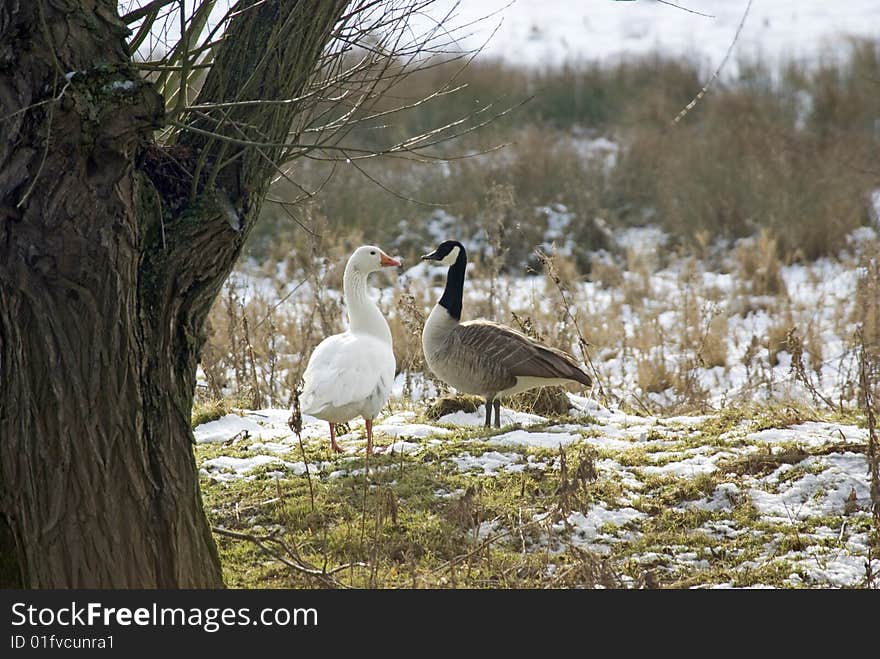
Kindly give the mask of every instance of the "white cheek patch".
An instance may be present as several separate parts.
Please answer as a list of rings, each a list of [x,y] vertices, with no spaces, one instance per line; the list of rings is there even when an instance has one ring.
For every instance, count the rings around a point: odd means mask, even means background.
[[[440,263],[445,266],[450,266],[454,265],[458,258],[459,252],[460,254],[460,250],[457,246],[452,248],[448,255],[441,260]]]

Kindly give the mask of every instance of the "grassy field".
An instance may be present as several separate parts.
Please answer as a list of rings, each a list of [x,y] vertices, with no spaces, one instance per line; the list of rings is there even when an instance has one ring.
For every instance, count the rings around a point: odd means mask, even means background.
[[[698,417],[656,418],[610,411],[575,396],[569,415],[550,419],[506,409],[501,430],[479,428],[481,412],[457,412],[433,422],[419,410],[396,409],[378,424],[378,443],[387,449],[365,462],[362,424],[341,437],[348,452],[338,457],[330,452],[324,423],[306,424],[302,446],[285,424],[286,412],[267,410],[233,415],[197,428],[197,455],[206,507],[215,528],[229,587],[501,588],[782,587],[787,588],[878,587],[877,533],[872,527],[865,454],[868,434],[858,414],[826,415],[805,407],[758,407]]]
[[[678,125],[671,121],[703,84],[697,65],[657,56],[604,68],[585,65],[526,71],[484,59],[461,74],[465,88],[382,126],[360,126],[353,141],[372,149],[455,119],[495,101],[494,110],[534,99],[484,128],[435,149],[436,160],[305,161],[272,191],[272,198],[289,202],[307,190],[321,193],[294,207],[269,203],[244,258],[210,313],[194,417],[203,495],[221,551],[227,582],[232,587],[528,588],[615,587],[878,587],[880,560],[880,488],[870,475],[868,411],[880,378],[880,276],[876,203],[880,64],[876,44],[853,41],[848,57],[832,58],[808,69],[792,63],[774,71],[759,62],[740,64],[738,78],[722,80]],[[421,324],[442,289],[444,272],[417,266],[417,257],[448,237],[464,241],[470,253],[464,317],[496,319],[570,352],[589,367],[596,384],[586,398],[552,396],[550,407],[514,400],[506,413],[501,431],[482,430],[480,409],[438,416],[427,412],[446,388],[425,372],[420,343]],[[321,338],[345,328],[341,268],[354,246],[376,243],[406,261],[399,276],[375,279],[373,296],[390,322],[399,374],[394,396],[377,430],[388,451],[364,461],[362,421],[340,430],[349,453],[332,455],[323,424],[307,423],[301,444],[284,423],[307,357]],[[396,101],[416,99],[443,84],[451,71],[439,66],[409,79]]]

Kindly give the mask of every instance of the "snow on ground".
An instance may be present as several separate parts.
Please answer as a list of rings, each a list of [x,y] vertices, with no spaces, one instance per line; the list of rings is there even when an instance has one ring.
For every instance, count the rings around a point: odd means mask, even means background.
[[[230,481],[239,478],[253,478],[249,474],[258,468],[268,464],[289,467],[295,466],[269,455],[260,454],[249,458],[239,458],[228,456],[223,456],[203,461],[201,469],[202,473],[220,481]]]
[[[816,403],[817,398],[792,370],[792,357],[783,343],[788,329],[794,326],[805,347],[804,366],[818,394],[831,401],[852,400],[856,367],[854,305],[859,286],[859,254],[876,246],[877,233],[865,226],[853,234],[871,234],[866,239],[851,236],[852,252],[842,253],[839,258],[780,266],[780,276],[785,288],[777,297],[752,293],[749,273],[741,272],[735,258],[728,256],[718,262],[668,258],[668,236],[658,226],[631,227],[617,233],[618,252],[654,265],[648,273],[622,269],[623,284],[609,285],[590,280],[571,282],[571,305],[592,348],[591,360],[607,393],[635,409],[672,410],[695,394],[703,397],[702,402],[717,408],[744,401]],[[558,296],[544,275],[501,274],[497,289],[504,292],[505,306],[499,319],[509,323],[509,311],[547,324],[559,316]],[[425,299],[424,314],[441,294],[445,272],[430,270],[423,262],[401,273],[399,281],[374,282],[378,287],[371,294],[391,318],[399,312],[390,300],[396,289],[406,286]],[[438,382],[420,372],[405,371],[397,375],[392,390],[393,397],[423,401],[439,394]],[[283,301],[282,312],[294,318],[312,313],[316,303],[312,289],[303,286],[284,299],[282,292],[263,297],[269,305]],[[240,299],[248,299],[267,287],[258,269],[246,264],[231,283]],[[463,317],[471,320],[488,297],[488,283],[472,273],[468,281]],[[551,218],[544,240],[563,250],[567,211],[560,205],[543,209]],[[262,432],[253,422],[229,421],[239,427],[211,426],[200,431],[197,442],[223,441],[236,432]],[[699,347],[715,319],[724,321],[720,340],[721,362],[705,363]],[[458,426],[482,426],[484,407],[473,413],[457,412],[441,422]],[[613,413],[597,409],[589,396],[574,400],[580,415],[596,416]],[[576,335],[566,324],[541,331],[570,336],[569,353],[580,356]],[[659,369],[671,374],[669,388],[662,390],[643,376]],[[532,424],[538,420],[518,412],[504,411],[503,424]],[[744,238],[735,247],[742,250],[756,249],[753,240]],[[772,333],[781,333],[772,352],[769,341]],[[646,295],[637,300],[632,292],[643,288]],[[278,398],[288,401],[290,392],[282,389]],[[427,433],[428,429],[412,427],[409,433]],[[657,335],[645,341],[646,327]],[[686,378],[679,377],[684,366],[689,370]],[[296,362],[298,355],[282,355]],[[329,288],[323,295],[340,293]],[[287,382],[282,373],[276,381]]]
[[[611,62],[624,58],[658,52],[670,55],[695,57],[716,68],[731,45],[749,0],[682,0],[673,4],[647,0],[475,0],[436,0],[409,19],[408,39],[434,33],[433,48],[445,51],[482,49],[483,57],[498,57],[516,64],[540,67],[580,60]],[[875,38],[880,34],[876,19],[877,4],[872,0],[848,0],[845,5],[827,0],[754,0],[734,52],[735,57],[810,60],[838,51],[848,36]],[[178,37],[176,18],[166,25],[162,35],[148,39],[139,51],[144,57],[153,49]],[[208,23],[213,28],[233,2],[220,0],[212,13]],[[691,12],[670,5],[678,4]]]
[[[459,411],[442,416],[438,421],[438,423],[456,426],[483,427],[485,420],[485,405],[481,405],[475,412],[471,413]],[[502,407],[500,413],[500,421],[502,425],[520,424],[529,425],[546,421],[543,417],[536,415],[523,412],[519,412]]]
[[[690,477],[702,474],[712,473],[717,470],[716,461],[721,457],[727,457],[723,454],[717,453],[711,456],[707,456],[699,455],[670,462],[661,466],[654,466],[650,465],[643,468],[643,472],[647,474],[683,477]]]
[[[465,0],[439,0],[413,22],[417,29],[424,29],[453,9],[453,20],[445,25],[455,35],[454,26],[472,24],[457,34],[460,47],[469,49],[484,45],[482,56],[496,56],[513,63],[534,66],[558,65],[567,61],[590,60],[613,62],[621,58],[660,52],[673,56],[692,56],[714,68],[719,65],[733,40],[749,0],[686,0],[674,3],[709,16],[703,16],[651,0],[632,2],[608,0]],[[754,0],[736,46],[731,68],[735,68],[737,57],[748,58],[792,59],[814,61],[829,49],[832,53],[844,44],[847,36],[878,38],[880,31],[876,20],[877,4],[871,0],[849,0],[843,10],[840,4],[826,0]]]
[[[867,442],[867,429],[861,429],[837,424],[814,422],[807,422],[782,429],[768,429],[747,435],[747,439],[752,442],[765,442],[769,444],[780,444],[788,442],[809,446],[822,446],[830,441],[845,442]]]
[[[462,471],[468,471],[475,470],[480,471],[485,475],[495,475],[501,469],[511,470],[522,457],[516,453],[500,453],[496,451],[488,451],[479,456],[473,456],[466,452],[458,456],[452,458],[452,462]]]
[[[779,570],[790,576],[774,584],[789,587],[848,587],[864,585],[870,526],[870,497],[864,448],[868,436],[863,428],[842,423],[804,422],[750,432],[747,422],[719,435],[702,429],[712,417],[642,417],[604,407],[582,397],[570,395],[573,419],[586,408],[594,413],[580,421],[555,422],[504,408],[502,417],[516,422],[487,435],[481,427],[482,412],[449,414],[435,423],[425,422],[417,409],[398,410],[375,422],[375,441],[382,451],[368,469],[373,479],[425,464],[483,482],[497,478],[541,478],[560,473],[559,447],[594,451],[595,484],[608,488],[608,497],[575,500],[560,510],[554,504],[531,515],[544,528],[536,539],[517,539],[527,551],[566,552],[571,545],[614,560],[627,560],[682,580],[706,587],[730,587],[733,582],[723,575]],[[287,429],[288,410],[267,409],[228,415],[195,428],[203,487],[226,487],[239,480],[307,478],[297,438]],[[303,436],[310,478],[338,482],[365,474],[363,422],[351,422],[352,431],[339,438],[346,453],[332,456],[324,422],[306,416]],[[655,545],[648,542],[662,514],[682,516],[674,527],[682,532]],[[472,533],[480,541],[507,529],[501,522],[482,520]],[[753,471],[735,468],[738,460],[769,459],[769,467]],[[463,490],[432,489],[433,496],[441,500],[462,498]],[[772,462],[772,455],[790,455],[792,447],[799,447],[798,459]],[[670,499],[670,488],[683,493],[677,502]],[[760,588],[764,584],[758,575],[747,585]],[[880,560],[874,559],[873,570],[880,570]],[[705,537],[716,548],[707,551]]]
[[[780,298],[748,294],[734,264],[718,269],[696,262],[694,280],[686,279],[686,261],[673,259],[663,267],[668,235],[651,225],[616,232],[617,251],[642,257],[653,268],[649,273],[622,272],[625,285],[638,286],[640,276],[649,295],[637,306],[621,290],[588,280],[574,284],[575,307],[585,316],[609,319],[619,343],[598,348],[592,359],[608,393],[628,407],[604,408],[590,396],[569,395],[571,420],[556,425],[539,416],[502,408],[503,429],[488,435],[482,429],[485,409],[449,414],[432,424],[412,410],[399,410],[375,422],[376,442],[395,463],[370,466],[370,476],[425,463],[480,482],[560,474],[561,450],[589,448],[596,453],[595,466],[598,500],[568,502],[572,508],[534,511],[534,519],[545,523],[542,534],[528,549],[563,551],[570,545],[620,560],[631,560],[687,582],[690,574],[707,575],[697,586],[731,586],[730,573],[756,572],[750,587],[761,587],[762,569],[784,567],[791,587],[842,587],[862,585],[867,561],[870,499],[864,454],[866,430],[852,425],[810,421],[753,431],[747,423],[717,437],[702,428],[710,417],[659,417],[630,411],[675,404],[675,391],[643,391],[638,379],[638,360],[659,360],[655,345],[642,353],[637,342],[645,326],[654,321],[669,343],[677,340],[680,308],[693,299],[700,309],[715,308],[728,320],[726,366],[693,366],[692,373],[710,405],[719,406],[738,400],[814,402],[813,395],[791,376],[791,355],[782,350],[771,364],[764,344],[750,364],[746,358],[756,339],[763,341],[778,317]],[[712,16],[701,16],[655,1],[617,2],[610,0],[463,0],[455,10],[454,26],[497,12],[460,44],[469,49],[481,44],[500,20],[501,25],[482,53],[538,68],[575,60],[613,61],[652,52],[693,57],[711,71],[723,61],[749,0],[683,0],[681,5]],[[298,439],[287,426],[288,410],[272,408],[226,415],[195,428],[196,454],[205,487],[231,487],[251,480],[316,478],[341,482],[365,473],[363,420],[356,420],[339,440],[346,453],[330,455],[327,424],[307,415],[303,420],[304,463]],[[877,39],[876,1],[851,0],[844,9],[826,0],[755,0],[725,75],[737,72],[736,58],[800,59],[808,61],[842,52],[848,34]],[[859,271],[844,259],[783,266],[781,271],[791,324],[814,330],[815,344],[822,347],[821,363],[813,365],[818,392],[833,400],[852,393],[854,363],[847,344],[854,328],[849,322]],[[229,281],[243,302],[259,297],[296,315],[313,314],[316,292],[308,280],[281,270],[272,276],[250,262]],[[508,291],[512,310],[550,314],[558,311],[544,276],[501,276],[500,290]],[[574,214],[560,203],[535,209],[546,219],[544,246],[564,255],[577,249],[567,236]],[[419,373],[404,373],[394,381],[393,396],[417,407],[438,393],[436,384]],[[573,140],[583,157],[613,168],[620,146],[603,136]],[[446,270],[419,262],[400,275],[415,288],[424,287],[436,301]],[[436,243],[448,237],[460,220],[439,209],[426,222],[428,238]],[[854,254],[877,240],[877,230],[864,226],[846,238]],[[663,544],[642,547],[665,515],[672,516]],[[499,521],[479,521],[473,534],[481,540],[505,528]],[[470,267],[467,306],[487,290]],[[428,22],[452,8],[454,0],[441,0],[419,18]],[[737,462],[762,457],[770,466],[753,473],[735,468]],[[393,293],[388,280],[373,282],[372,298],[387,301]],[[671,344],[664,365],[676,373],[682,351]],[[488,249],[485,234],[461,238],[471,250]],[[465,488],[436,489],[434,497],[453,500],[464,496]],[[794,447],[801,451],[794,462],[771,462]],[[321,290],[324,301],[340,303],[340,290]],[[880,208],[880,190],[872,198],[874,209]],[[322,275],[339,265],[324,262]]]
[[[568,445],[582,437],[580,435],[566,432],[532,432],[525,430],[515,430],[510,432],[490,438],[492,443],[504,445],[517,445],[534,447],[555,448]]]
[[[224,442],[231,440],[237,436],[246,434],[261,438],[264,428],[251,419],[232,414],[228,414],[216,420],[201,425],[193,432],[197,443]]]
[[[644,519],[646,515],[632,508],[626,507],[610,510],[603,505],[594,505],[586,514],[579,512],[573,512],[564,520],[553,525],[553,530],[560,532],[571,531],[571,539],[575,544],[589,546],[601,537],[605,535],[606,531],[599,531],[607,525],[624,526],[635,520]],[[604,547],[600,552],[605,553]]]
[[[865,477],[867,470],[867,462],[864,455],[849,453],[843,453],[826,456],[806,458],[796,466],[785,463],[772,473],[757,481],[757,487],[750,489],[749,494],[755,507],[765,516],[786,519],[802,519],[827,515],[841,514],[845,512],[847,499],[852,496],[855,502],[869,500],[868,486]],[[807,473],[793,480],[782,480],[785,475],[798,467],[809,470],[815,467],[822,470],[818,473]]]
[[[374,432],[396,437],[419,438],[423,438],[432,435],[442,436],[450,433],[452,431],[425,424],[415,423],[407,423],[401,424],[401,421],[393,422],[387,419],[382,423],[374,426]]]

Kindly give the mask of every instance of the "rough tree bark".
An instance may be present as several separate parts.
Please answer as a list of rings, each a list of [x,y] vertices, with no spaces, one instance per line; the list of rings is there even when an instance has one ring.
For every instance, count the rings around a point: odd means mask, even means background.
[[[172,148],[155,146],[151,136],[164,120],[164,100],[132,67],[114,0],[4,0],[0,5],[0,273],[0,574],[4,587],[221,587],[219,556],[202,508],[193,454],[190,415],[204,319],[256,218],[272,172],[271,155],[183,128]],[[345,2],[332,2],[318,17],[306,0],[269,0],[232,21],[198,101],[294,97],[316,65]],[[286,107],[272,117],[238,116],[258,133],[282,141],[297,108]],[[272,66],[257,66],[259,60],[285,62],[284,49],[296,49],[298,76],[276,83]],[[246,48],[254,60],[246,70],[230,51]]]

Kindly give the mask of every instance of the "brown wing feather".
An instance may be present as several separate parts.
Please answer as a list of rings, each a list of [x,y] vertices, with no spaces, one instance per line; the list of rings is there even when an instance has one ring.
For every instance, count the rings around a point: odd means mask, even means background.
[[[481,352],[501,370],[512,376],[522,376],[546,378],[568,378],[589,386],[591,381],[588,375],[582,371],[572,357],[563,351],[545,345],[509,327],[485,320],[477,320],[460,324],[456,331],[459,339],[463,345]]]

